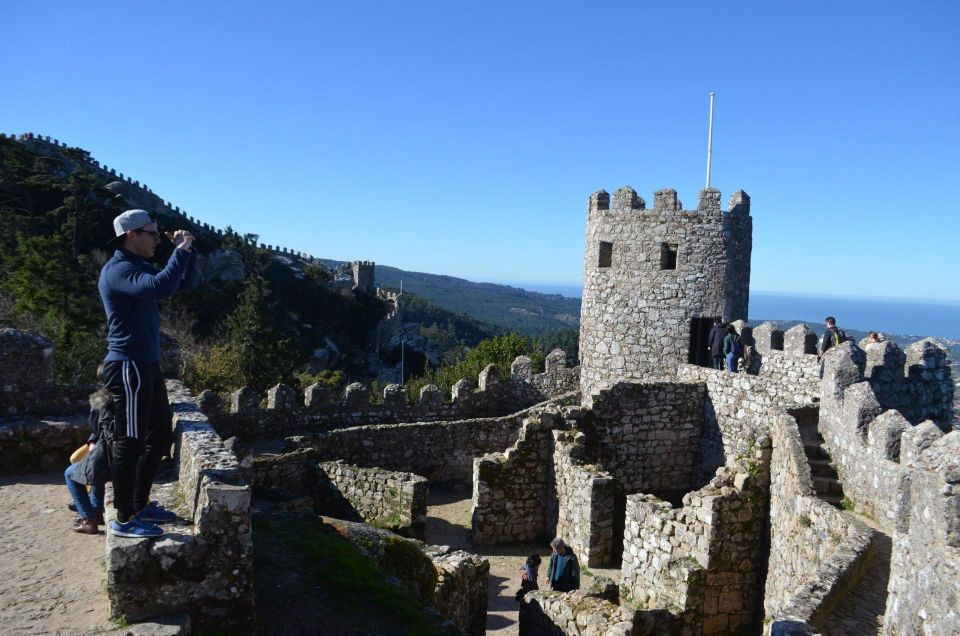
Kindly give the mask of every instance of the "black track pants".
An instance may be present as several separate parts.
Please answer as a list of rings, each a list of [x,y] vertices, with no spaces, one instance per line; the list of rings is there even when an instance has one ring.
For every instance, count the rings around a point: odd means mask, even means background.
[[[115,440],[113,452],[112,477],[114,492],[114,504],[120,519],[127,519],[147,505],[155,475],[162,457],[169,452],[172,439],[172,415],[163,378],[159,364],[130,361],[104,362],[105,385],[113,396],[115,411]]]

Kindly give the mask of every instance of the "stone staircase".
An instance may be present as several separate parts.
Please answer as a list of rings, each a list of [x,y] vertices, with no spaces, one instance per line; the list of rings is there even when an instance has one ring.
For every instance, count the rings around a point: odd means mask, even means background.
[[[815,426],[803,426],[800,430],[806,456],[810,467],[815,489],[819,498],[842,510],[842,503],[844,499],[844,492],[837,472],[832,464],[832,460],[824,445],[824,440],[817,430]]]

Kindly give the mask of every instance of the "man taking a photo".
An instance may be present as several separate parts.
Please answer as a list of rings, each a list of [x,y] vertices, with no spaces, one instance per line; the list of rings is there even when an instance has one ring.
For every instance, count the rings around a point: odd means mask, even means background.
[[[114,219],[115,238],[108,243],[118,246],[114,254],[101,271],[98,287],[106,311],[108,351],[104,361],[105,386],[112,394],[115,410],[115,439],[111,470],[117,519],[111,523],[110,531],[118,537],[159,537],[164,532],[154,523],[171,522],[177,516],[148,499],[161,458],[169,451],[172,440],[172,415],[160,366],[160,319],[157,301],[194,287],[196,256],[192,249],[193,236],[183,229],[166,235],[176,246],[162,271],[148,263],[161,241],[157,223],[143,210],[128,210]]]

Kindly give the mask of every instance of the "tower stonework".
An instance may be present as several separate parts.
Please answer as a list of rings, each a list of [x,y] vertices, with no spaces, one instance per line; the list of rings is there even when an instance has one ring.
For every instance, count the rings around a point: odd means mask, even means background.
[[[368,293],[375,293],[375,263],[371,261],[353,261],[350,263],[353,282],[352,281],[352,289]]]
[[[719,191],[712,188],[700,191],[697,210],[683,210],[675,189],[656,191],[652,210],[646,208],[646,202],[629,186],[610,194],[602,190],[595,192],[588,200],[585,246],[584,281],[580,334],[581,387],[585,406],[592,404],[592,396],[599,390],[621,381],[639,381],[674,375],[679,363],[706,363],[709,359],[706,339],[714,317],[726,321],[747,320],[752,242],[752,225],[749,196],[741,190],[732,195],[727,212],[721,212]]]

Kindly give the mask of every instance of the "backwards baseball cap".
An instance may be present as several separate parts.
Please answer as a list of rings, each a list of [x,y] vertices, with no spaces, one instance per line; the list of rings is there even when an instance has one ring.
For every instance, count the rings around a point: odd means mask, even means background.
[[[150,215],[147,211],[140,209],[126,210],[113,220],[113,224],[115,232],[115,237],[106,242],[108,246],[116,244],[118,240],[125,235],[128,231],[140,229],[154,222]]]

